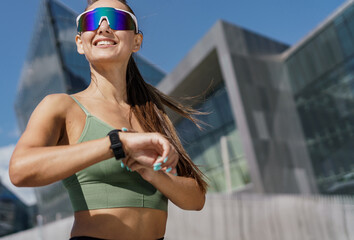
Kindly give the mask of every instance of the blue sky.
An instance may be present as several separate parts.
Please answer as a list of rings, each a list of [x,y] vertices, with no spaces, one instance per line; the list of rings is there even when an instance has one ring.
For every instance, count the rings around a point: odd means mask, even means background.
[[[167,73],[171,72],[174,68],[193,47],[219,19],[221,19],[291,45],[297,43],[336,9],[346,1],[344,0],[222,0],[217,1],[205,0],[156,0],[152,1],[142,0],[128,0],[137,15],[140,27],[144,34],[144,43],[140,54]],[[2,27],[0,50],[2,54],[0,61],[0,70],[1,74],[0,87],[0,167],[5,167],[11,154],[7,153],[12,150],[18,139],[19,135],[14,109],[14,102],[16,95],[16,91],[23,64],[28,51],[31,37],[34,30],[36,17],[39,10],[40,0],[20,0],[12,1],[8,0],[1,3],[3,11],[0,15]],[[75,11],[80,12],[85,8],[86,0],[60,0]],[[1,174],[6,174],[4,170]]]

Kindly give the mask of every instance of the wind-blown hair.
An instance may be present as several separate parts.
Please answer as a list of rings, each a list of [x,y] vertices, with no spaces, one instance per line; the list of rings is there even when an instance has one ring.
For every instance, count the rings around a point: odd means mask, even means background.
[[[177,172],[179,176],[191,177],[196,180],[201,190],[205,193],[207,190],[208,185],[205,180],[205,176],[192,161],[183,147],[172,123],[166,113],[164,107],[165,106],[184,117],[192,121],[201,130],[200,121],[192,116],[204,114],[190,107],[181,104],[149,84],[145,82],[140,72],[132,55],[131,56],[127,65],[126,88],[128,104],[131,106],[129,120],[131,124],[132,114],[134,113],[140,125],[145,132],[158,132],[168,139],[171,144],[175,147],[179,155],[179,159],[177,167]],[[129,6],[125,0],[116,0],[127,6],[130,12],[135,15],[133,11]],[[91,5],[100,0],[87,0],[88,4],[86,9]]]

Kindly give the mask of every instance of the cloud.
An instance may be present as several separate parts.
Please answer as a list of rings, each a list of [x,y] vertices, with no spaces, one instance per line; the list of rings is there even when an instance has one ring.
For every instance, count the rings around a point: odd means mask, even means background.
[[[17,196],[26,204],[28,205],[32,205],[36,203],[36,200],[33,188],[19,188],[13,185],[10,180],[9,177],[8,171],[9,167],[9,162],[12,154],[15,147],[15,145],[11,144],[13,145],[4,146],[0,147],[0,172],[1,180],[3,184],[4,185]]]

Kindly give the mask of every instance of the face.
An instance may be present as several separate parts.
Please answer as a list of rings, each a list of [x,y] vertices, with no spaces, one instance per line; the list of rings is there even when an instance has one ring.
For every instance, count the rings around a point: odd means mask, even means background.
[[[99,64],[108,64],[127,63],[132,53],[137,52],[140,48],[142,40],[142,35],[134,33],[134,30],[114,30],[110,28],[107,21],[103,20],[99,28],[93,31],[86,31],[76,36],[77,49],[80,54],[84,54],[89,62],[94,65]],[[87,10],[91,10],[100,7],[108,7],[117,8],[129,11],[125,5],[116,0],[100,0],[91,5]]]

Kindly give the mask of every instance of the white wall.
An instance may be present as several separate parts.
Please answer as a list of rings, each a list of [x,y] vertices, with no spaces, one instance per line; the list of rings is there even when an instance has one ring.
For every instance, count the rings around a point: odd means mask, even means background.
[[[243,194],[238,196],[224,195],[208,195],[205,207],[202,211],[182,211],[169,202],[169,218],[167,226],[166,240],[193,240],[198,239],[209,240],[222,240],[226,239],[251,240],[354,240],[354,197],[348,197],[303,196],[295,195],[254,195]],[[74,219],[70,217],[44,226],[8,236],[0,239],[5,240],[62,240],[69,239],[70,230]]]

